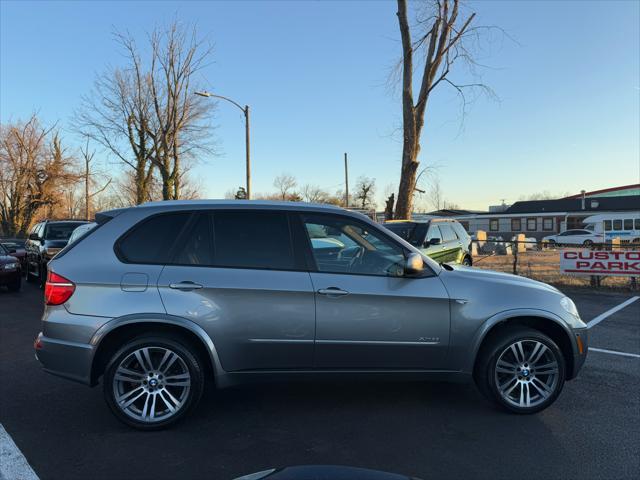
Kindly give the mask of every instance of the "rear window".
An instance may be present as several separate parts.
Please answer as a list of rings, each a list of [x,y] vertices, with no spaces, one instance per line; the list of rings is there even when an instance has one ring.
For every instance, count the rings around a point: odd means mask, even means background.
[[[215,266],[226,267],[248,268],[293,269],[295,264],[288,219],[286,213],[272,212],[216,212],[214,216]]]
[[[385,223],[384,226],[386,228],[400,237],[406,241],[410,241],[413,237],[413,234],[417,224],[407,223]]]
[[[79,223],[50,223],[45,226],[44,238],[48,240],[68,240],[74,230],[81,224]]]
[[[171,248],[175,243],[180,233],[185,226],[191,215],[189,212],[158,215],[145,220],[138,224],[119,241],[117,247],[117,252],[120,258],[129,263],[156,264],[163,264],[168,263]]]

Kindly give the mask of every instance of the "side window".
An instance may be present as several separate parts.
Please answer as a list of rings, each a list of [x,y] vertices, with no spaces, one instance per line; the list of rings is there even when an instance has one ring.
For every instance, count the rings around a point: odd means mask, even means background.
[[[625,219],[624,222],[624,230],[633,230],[633,219]]]
[[[612,229],[612,221],[610,220],[605,220],[604,223],[604,230],[607,231],[611,231]]]
[[[543,221],[543,230],[548,231],[552,231],[553,229],[553,222],[554,222],[553,218],[544,218]]]
[[[490,231],[499,231],[499,220],[497,219],[492,219],[491,218],[489,227]]]
[[[618,220],[613,220],[613,230],[622,230],[622,220],[620,219],[616,219]]]
[[[443,241],[444,242],[449,242],[457,240],[457,236],[452,227],[447,223],[443,223],[439,225],[439,227],[442,233]]]
[[[367,275],[399,276],[403,274],[404,255],[401,248],[376,231],[363,224],[347,219],[319,215],[303,216],[303,220],[310,242],[313,256],[319,272],[328,273],[341,273]]]
[[[214,232],[215,254],[214,265],[219,267],[254,268],[267,268],[285,270],[295,269],[295,264],[288,219],[286,213],[274,212],[249,212],[221,211],[214,213]]]
[[[535,218],[528,218],[527,221],[527,231],[536,231],[537,229],[537,219]]]
[[[451,225],[454,229],[459,239],[463,240],[467,239],[468,241],[469,237],[469,236],[466,230],[462,224],[457,222],[452,222]]]
[[[640,230],[640,219],[635,219],[635,230]]]
[[[117,245],[117,251],[120,257],[129,263],[156,264],[166,264],[169,260],[170,251],[182,230],[185,226],[191,214],[186,212],[184,213],[177,213],[157,215],[143,221],[137,225],[120,240]]]
[[[431,225],[428,230],[427,236],[426,239],[427,242],[430,242],[430,240],[435,238],[440,239],[441,243],[442,241],[442,235],[440,229],[435,225]]]
[[[519,218],[515,218],[511,219],[511,231],[516,232],[520,231],[521,229],[521,219]]]
[[[180,240],[181,244],[176,245],[176,254],[171,262],[172,264],[185,265],[212,265],[214,260],[213,250],[211,217],[207,214],[201,214],[184,239]]]

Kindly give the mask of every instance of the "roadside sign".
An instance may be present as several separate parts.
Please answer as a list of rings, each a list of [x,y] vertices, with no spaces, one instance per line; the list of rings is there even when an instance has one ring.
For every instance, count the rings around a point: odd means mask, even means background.
[[[560,267],[561,273],[572,275],[618,276],[640,276],[640,251],[602,251],[580,250],[566,250],[561,252],[560,259]]]

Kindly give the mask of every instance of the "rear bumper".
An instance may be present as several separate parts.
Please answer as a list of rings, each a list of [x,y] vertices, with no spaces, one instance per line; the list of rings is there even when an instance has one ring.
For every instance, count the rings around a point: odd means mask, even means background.
[[[46,372],[82,383],[87,385],[91,385],[91,370],[95,347],[91,345],[79,343],[64,341],[47,337],[40,332],[34,343],[36,357],[41,364]]]
[[[569,380],[576,377],[584,364],[588,355],[589,341],[588,329],[584,328],[585,329],[573,329],[574,343],[573,368],[568,377]]]

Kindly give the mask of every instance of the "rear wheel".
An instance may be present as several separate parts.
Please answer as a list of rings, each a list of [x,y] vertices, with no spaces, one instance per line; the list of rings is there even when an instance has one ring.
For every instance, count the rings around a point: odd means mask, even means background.
[[[593,241],[589,240],[586,240],[583,242],[583,246],[589,248],[593,245]]]
[[[117,418],[132,427],[144,430],[153,430],[167,427],[177,422],[196,406],[202,395],[204,381],[203,368],[201,362],[189,346],[164,336],[146,336],[132,340],[113,355],[105,371],[103,384],[105,400]]]
[[[522,327],[517,327],[507,330],[491,340],[489,344],[484,347],[476,365],[475,380],[481,392],[488,398],[506,410],[521,414],[536,413],[546,408],[556,400],[562,390],[565,380],[565,362],[562,353],[553,340],[538,331]]]
[[[465,266],[472,266],[472,260],[470,256],[465,256],[462,261],[461,264]]]

